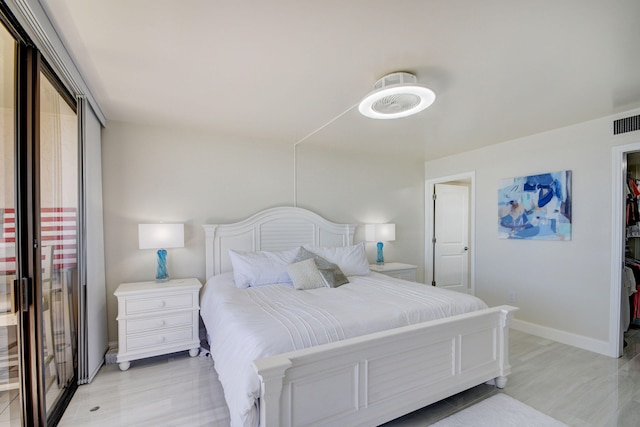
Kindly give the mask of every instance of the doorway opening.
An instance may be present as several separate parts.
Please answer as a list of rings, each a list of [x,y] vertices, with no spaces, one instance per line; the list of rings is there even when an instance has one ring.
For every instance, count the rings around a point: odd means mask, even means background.
[[[624,342],[624,330],[622,319],[623,314],[622,307],[622,272],[625,261],[626,235],[626,201],[625,190],[627,183],[627,175],[628,169],[627,156],[633,153],[640,152],[640,142],[613,147],[612,152],[612,216],[611,247],[611,268],[610,301],[609,342],[609,349],[608,354],[612,357],[618,357],[622,355]]]
[[[475,295],[475,257],[474,252],[475,220],[475,171],[427,180],[425,184],[425,283]]]

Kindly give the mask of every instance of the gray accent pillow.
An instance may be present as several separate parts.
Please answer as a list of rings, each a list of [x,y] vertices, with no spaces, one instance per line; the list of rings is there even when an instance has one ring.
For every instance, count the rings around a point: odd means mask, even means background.
[[[311,258],[299,262],[295,262],[287,266],[287,271],[292,280],[295,289],[300,290],[304,290],[327,287],[324,280],[317,267],[315,260]]]
[[[293,262],[299,262],[308,259],[314,259],[318,269],[323,278],[329,287],[335,288],[345,284],[349,283],[347,277],[337,265],[301,247],[298,252]]]

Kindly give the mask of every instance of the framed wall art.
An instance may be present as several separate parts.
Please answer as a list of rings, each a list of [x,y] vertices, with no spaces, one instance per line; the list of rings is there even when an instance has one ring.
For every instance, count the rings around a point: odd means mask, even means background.
[[[571,185],[572,171],[559,171],[548,173],[511,178],[500,180],[498,188],[498,238],[532,240],[571,240],[571,226],[572,208]]]

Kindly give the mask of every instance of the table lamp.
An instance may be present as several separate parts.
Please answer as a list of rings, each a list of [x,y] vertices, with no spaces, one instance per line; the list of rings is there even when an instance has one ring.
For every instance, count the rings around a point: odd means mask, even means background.
[[[157,254],[157,266],[156,281],[160,282],[169,281],[169,276],[167,269],[167,248],[173,248],[184,247],[184,224],[167,224],[162,223],[158,224],[139,224],[139,249],[158,249]]]
[[[365,239],[368,241],[377,241],[377,255],[376,264],[380,265],[384,265],[383,246],[383,241],[395,241],[395,224],[365,224]]]

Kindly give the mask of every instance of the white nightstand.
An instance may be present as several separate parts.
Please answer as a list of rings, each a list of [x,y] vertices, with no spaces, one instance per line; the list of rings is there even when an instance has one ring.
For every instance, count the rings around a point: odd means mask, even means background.
[[[117,362],[121,370],[128,370],[130,361],[179,351],[188,350],[191,357],[198,355],[200,345],[199,334],[199,291],[202,285],[196,277],[187,279],[175,279],[165,282],[138,282],[121,284],[114,293],[118,300],[118,347]]]
[[[392,262],[380,265],[376,264],[370,264],[370,270],[387,275],[391,277],[402,279],[410,281],[416,281],[416,274],[417,266],[408,264]]]

